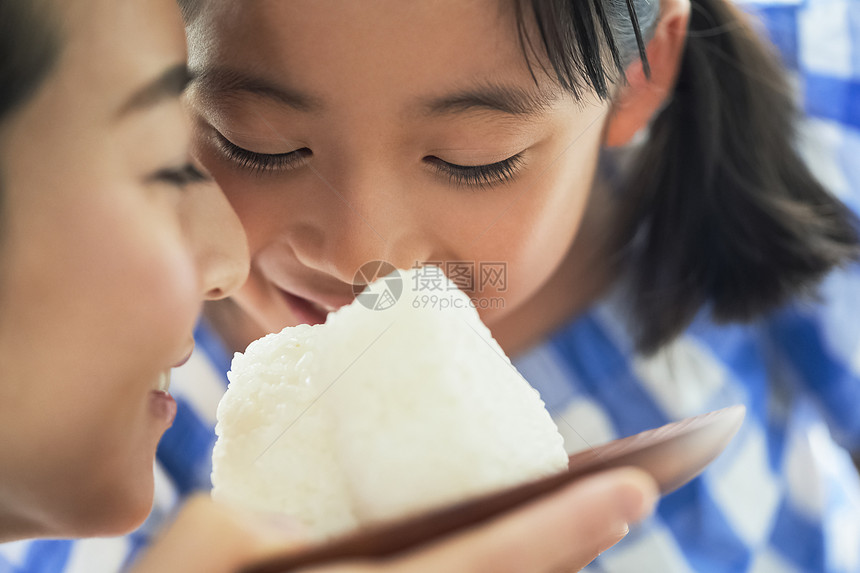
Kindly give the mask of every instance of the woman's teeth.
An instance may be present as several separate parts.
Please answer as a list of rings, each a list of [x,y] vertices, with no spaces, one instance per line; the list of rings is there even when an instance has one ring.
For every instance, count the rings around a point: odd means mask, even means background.
[[[162,372],[159,377],[158,390],[164,392],[169,392],[170,382],[170,376],[171,378],[170,370],[165,370],[167,371]]]

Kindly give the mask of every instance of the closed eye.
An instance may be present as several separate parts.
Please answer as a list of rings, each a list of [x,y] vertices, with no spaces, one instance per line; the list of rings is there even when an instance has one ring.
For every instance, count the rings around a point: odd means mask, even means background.
[[[460,186],[467,186],[481,188],[489,187],[510,182],[516,177],[524,162],[522,152],[503,160],[490,164],[468,166],[451,163],[434,156],[425,157],[425,161],[432,165],[437,171],[449,179],[451,183]]]
[[[191,163],[187,163],[178,167],[174,167],[162,169],[150,176],[149,180],[153,182],[165,183],[181,189],[193,184],[212,180],[209,176],[201,171]]]
[[[291,170],[303,165],[314,153],[308,148],[301,148],[290,152],[275,154],[264,154],[245,149],[233,143],[216,131],[217,146],[222,154],[239,168],[258,173],[271,173]]]

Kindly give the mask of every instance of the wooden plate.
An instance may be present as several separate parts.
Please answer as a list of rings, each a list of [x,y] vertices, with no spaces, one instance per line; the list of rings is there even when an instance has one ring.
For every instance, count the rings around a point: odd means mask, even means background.
[[[738,405],[697,416],[605,444],[570,456],[568,471],[533,482],[410,518],[366,528],[356,533],[255,565],[246,569],[244,573],[283,573],[292,569],[347,559],[385,557],[420,545],[489,519],[556,490],[579,478],[603,470],[626,466],[636,466],[650,473],[656,480],[662,494],[673,491],[695,477],[722,452],[740,427],[745,415],[745,406]]]

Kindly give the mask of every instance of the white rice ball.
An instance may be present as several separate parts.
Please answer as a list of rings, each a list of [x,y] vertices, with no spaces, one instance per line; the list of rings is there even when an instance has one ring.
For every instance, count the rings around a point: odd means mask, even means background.
[[[402,517],[558,472],[568,466],[563,440],[539,396],[519,374],[482,323],[465,294],[456,290],[443,291],[446,309],[422,304],[408,289],[392,308],[374,311],[356,302],[329,315],[326,325],[289,328],[251,343],[244,355],[236,353],[229,376],[230,385],[218,409],[217,440],[213,457],[213,497],[259,510],[283,512],[301,521],[318,538],[344,533],[366,523]],[[403,271],[403,283],[411,285],[410,271]]]

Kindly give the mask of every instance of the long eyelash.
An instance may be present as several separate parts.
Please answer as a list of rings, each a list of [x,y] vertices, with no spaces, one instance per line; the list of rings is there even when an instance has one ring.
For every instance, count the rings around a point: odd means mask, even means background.
[[[522,155],[518,154],[504,160],[489,165],[468,166],[456,165],[434,157],[431,162],[437,170],[449,178],[452,184],[482,188],[510,182],[514,179],[523,162]]]
[[[163,169],[152,176],[152,180],[166,183],[177,187],[182,188],[195,183],[210,181],[210,177],[202,172],[192,164],[188,163],[180,167]]]
[[[222,135],[216,132],[218,146],[223,154],[240,168],[261,174],[287,170],[297,167],[308,157],[313,154],[310,149],[304,148],[281,154],[264,154],[251,151],[238,146],[228,140]]]

